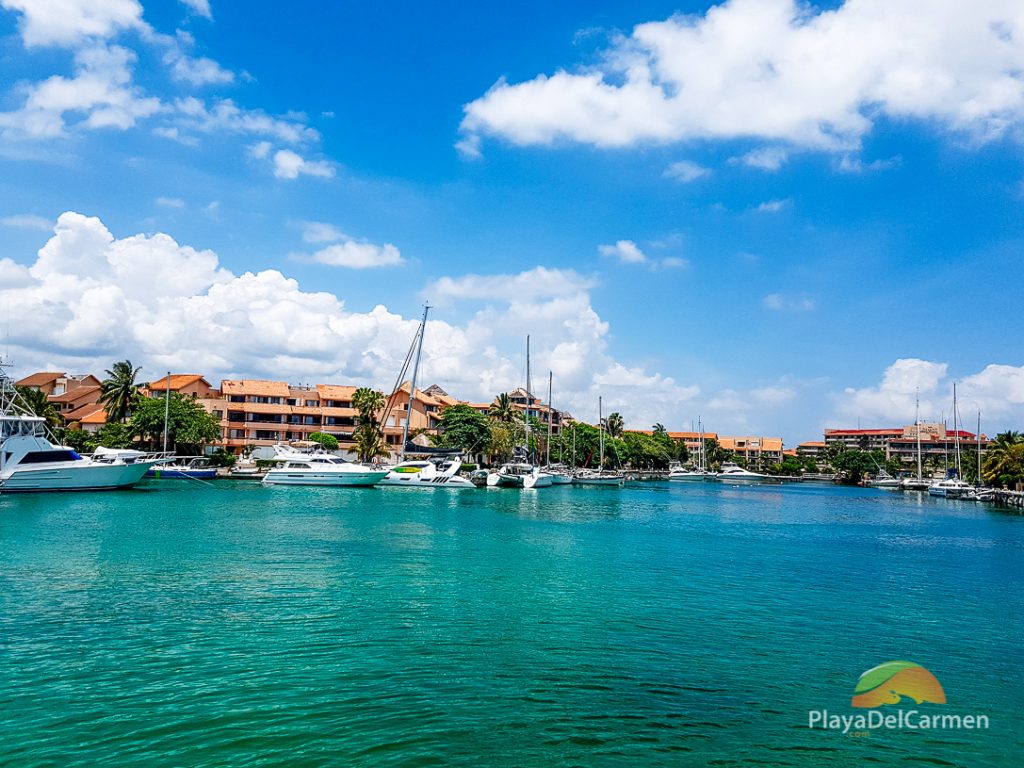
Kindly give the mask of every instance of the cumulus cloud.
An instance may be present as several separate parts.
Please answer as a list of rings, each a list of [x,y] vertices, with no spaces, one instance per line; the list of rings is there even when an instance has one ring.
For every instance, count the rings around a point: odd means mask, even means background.
[[[382,245],[348,239],[342,242],[332,244],[315,252],[309,257],[311,261],[325,265],[357,269],[361,269],[396,266],[403,263],[399,249],[389,243]]]
[[[343,301],[330,293],[305,291],[296,281],[275,270],[236,274],[220,266],[216,253],[191,248],[162,233],[117,238],[97,219],[70,212],[60,215],[53,235],[28,267],[0,259],[0,298],[14,317],[32,317],[34,322],[12,329],[11,343],[23,368],[101,370],[113,360],[126,357],[153,370],[199,371],[211,377],[246,376],[341,382],[388,386],[401,366],[419,318],[405,318],[380,305],[365,313],[348,311]],[[477,307],[461,325],[433,318],[427,326],[422,373],[425,381],[436,381],[454,394],[473,401],[489,401],[495,394],[523,384],[524,337],[531,333],[535,370],[553,370],[560,405],[586,418],[596,418],[597,395],[604,394],[609,407],[620,407],[641,426],[688,407],[699,390],[660,374],[615,360],[607,350],[608,327],[591,307],[588,292],[594,282],[573,272],[539,267],[517,274],[441,278],[427,290]]]
[[[288,149],[277,150],[273,157],[274,174],[276,178],[291,180],[297,179],[301,175],[306,175],[323,178],[334,178],[335,170],[332,164],[326,161],[313,161],[307,160],[297,153]]]
[[[159,99],[145,96],[131,81],[131,66],[137,58],[133,52],[123,47],[98,45],[75,52],[75,77],[53,76],[39,83],[27,87],[23,106],[16,111],[0,113],[0,136],[7,138],[50,138],[64,135],[70,120],[73,127],[90,129],[105,128],[128,129],[135,125],[138,120],[155,114],[161,107]]]
[[[74,46],[90,39],[105,39],[124,29],[144,27],[141,4],[135,0],[0,0],[0,7],[20,13],[19,27],[25,47],[53,45]]]
[[[167,197],[161,196],[156,199],[156,204],[162,207],[174,208],[181,209],[185,207],[185,202],[179,198]]]
[[[632,263],[639,264],[647,262],[647,257],[636,244],[636,243],[630,240],[620,240],[611,246],[607,244],[598,246],[599,253],[604,256],[617,258],[621,263]]]
[[[197,15],[212,20],[212,12],[209,4],[209,0],[179,0]]]
[[[790,202],[788,199],[775,199],[763,202],[758,205],[756,210],[760,213],[778,213],[788,206]]]
[[[498,136],[518,145],[547,145],[564,140],[608,148],[699,139],[716,140],[752,139],[814,150],[847,151],[857,148],[877,118],[918,120],[984,141],[1020,130],[1024,116],[1024,21],[1018,0],[981,0],[977,2],[895,3],[885,0],[849,0],[833,9],[821,10],[795,0],[730,0],[699,15],[682,15],[636,26],[630,35],[617,36],[596,66],[574,72],[562,70],[516,84],[501,79],[485,94],[464,107],[463,137]]]
[[[302,238],[304,242],[315,244],[329,242],[337,242],[346,239],[345,233],[335,226],[329,223],[310,221],[305,222],[299,222],[302,229]]]

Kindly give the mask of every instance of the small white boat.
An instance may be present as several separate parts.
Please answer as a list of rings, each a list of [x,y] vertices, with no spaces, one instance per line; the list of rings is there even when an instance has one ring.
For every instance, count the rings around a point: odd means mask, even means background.
[[[513,487],[526,489],[548,487],[554,483],[551,476],[543,472],[537,467],[527,463],[508,463],[501,466],[496,472],[491,472],[487,477],[487,487]]]
[[[903,477],[899,483],[899,489],[907,491],[927,491],[931,483],[928,480],[920,477]]]
[[[669,471],[668,480],[672,482],[689,482],[710,480],[715,478],[714,473],[698,468],[691,468],[675,467]]]
[[[721,470],[712,478],[720,482],[735,484],[748,484],[764,482],[770,482],[774,480],[771,476],[751,471],[743,468],[733,462],[724,462],[721,466]]]
[[[211,479],[216,478],[217,474],[216,468],[211,466],[208,457],[177,457],[172,462],[159,464],[147,471],[145,477],[157,479]]]
[[[977,496],[974,487],[965,481],[957,477],[950,477],[932,484],[928,489],[929,496],[956,499],[975,500]]]
[[[467,478],[460,476],[458,473],[462,465],[462,457],[458,455],[451,455],[430,460],[412,460],[404,461],[392,467],[380,484],[384,486],[411,488],[435,488],[474,489],[475,485]]]
[[[557,464],[545,466],[542,471],[551,477],[553,485],[564,485],[573,483],[574,478],[568,468],[563,465]]]
[[[901,483],[900,479],[893,476],[884,469],[880,469],[874,477],[866,480],[864,484],[869,487],[884,488],[901,488]]]
[[[622,474],[594,471],[582,471],[575,476],[573,481],[575,485],[604,486],[624,486],[625,478]]]
[[[262,481],[266,485],[293,485],[345,487],[374,486],[381,482],[388,473],[388,469],[380,469],[347,461],[330,453],[322,452],[301,452],[286,446],[274,445],[275,457],[280,463],[266,473]]]

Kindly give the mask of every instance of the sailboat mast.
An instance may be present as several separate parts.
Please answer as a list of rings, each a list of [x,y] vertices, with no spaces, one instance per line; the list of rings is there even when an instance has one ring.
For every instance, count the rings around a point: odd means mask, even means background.
[[[547,417],[548,425],[548,431],[546,449],[546,465],[550,467],[550,448],[552,436],[552,383],[553,375],[551,371],[549,371],[548,412]]]
[[[531,399],[530,390],[531,385],[530,378],[530,337],[528,334],[526,342],[526,405],[524,409],[524,425],[525,447],[528,459],[531,457],[530,442],[529,408]]]
[[[977,477],[976,484],[979,488],[982,486],[981,463],[981,415],[979,410],[978,414],[976,440],[977,466]]]
[[[958,419],[956,388],[956,383],[954,380],[953,387],[953,423],[954,431],[955,453],[957,477],[962,480],[961,451],[960,453],[959,430],[957,423]]]
[[[169,413],[169,401],[171,390],[171,372],[168,370],[165,394],[165,410],[164,419],[163,442],[163,452],[166,453],[168,449],[168,435]]]
[[[920,482],[922,478],[922,464],[921,441],[921,426],[919,414],[919,393],[916,393],[915,400],[916,405],[915,412],[915,419],[917,438],[917,478]]]
[[[403,432],[402,443],[399,455],[400,461],[404,459],[408,437],[410,423],[419,365],[427,317],[430,306],[425,304],[423,316],[420,326],[417,332],[418,336],[417,349],[410,386],[409,398],[408,399],[406,416],[403,427]]]
[[[600,448],[599,457],[599,472],[603,472],[604,440],[604,428],[602,406],[602,399],[599,395],[599,442]]]

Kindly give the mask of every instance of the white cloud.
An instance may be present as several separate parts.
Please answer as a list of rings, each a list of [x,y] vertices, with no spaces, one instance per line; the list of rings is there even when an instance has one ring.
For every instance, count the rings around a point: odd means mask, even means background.
[[[762,304],[767,308],[774,311],[797,312],[804,312],[813,310],[817,307],[814,299],[804,295],[790,295],[778,293],[773,293],[765,296],[762,300]]]
[[[585,277],[572,270],[555,269],[539,266],[517,274],[480,275],[469,274],[458,278],[443,277],[428,285],[423,292],[424,296],[440,304],[453,301],[496,300],[511,303],[517,300],[534,301],[557,298],[586,293],[597,283],[591,278]]]
[[[952,400],[946,401],[944,391],[939,392],[939,386],[946,376],[949,366],[945,363],[937,363],[911,358],[897,360],[887,368],[879,385],[860,389],[847,388],[836,399],[837,408],[833,418],[838,425],[854,423],[858,418],[865,423],[889,426],[913,423],[915,411],[915,396],[920,395],[922,420],[937,419],[944,408],[948,410]]]
[[[1024,117],[1024,20],[1018,0],[994,0],[893,3],[889,0],[849,0],[835,9],[821,10],[795,0],[730,0],[699,15],[682,15],[636,26],[630,36],[617,36],[597,66],[575,73],[562,71],[513,84],[500,79],[487,93],[466,106],[461,129],[465,138],[493,135],[521,145],[574,141],[605,148],[700,139],[758,139],[798,147],[831,151],[856,149],[877,118],[923,121],[982,141],[1020,130]]]
[[[180,82],[184,82],[197,86],[212,84],[226,84],[234,81],[234,73],[221,67],[216,61],[206,57],[190,57],[178,48],[174,48],[165,55],[164,62],[169,66],[172,78]]]
[[[328,223],[311,221],[299,222],[302,229],[302,238],[304,242],[314,244],[323,243],[336,242],[346,239],[345,233],[335,226]]]
[[[212,19],[212,12],[209,4],[209,0],[179,0],[185,5],[193,11],[194,13],[207,19]]]
[[[283,149],[276,152],[273,157],[274,173],[276,178],[292,180],[296,179],[301,175],[306,175],[324,178],[331,178],[336,174],[333,165],[325,161],[310,161],[305,159],[297,153],[288,149]]]
[[[598,250],[602,256],[614,257],[623,263],[644,263],[648,260],[645,255],[636,244],[636,243],[630,240],[619,240],[613,245],[599,245]]]
[[[897,166],[902,162],[902,158],[898,156],[883,160],[881,159],[866,163],[860,157],[849,155],[845,155],[841,157],[836,165],[838,171],[846,173],[860,173],[874,171],[883,170]]]
[[[790,202],[788,199],[775,199],[760,203],[756,210],[761,213],[778,213],[788,206]]]
[[[75,55],[75,76],[71,79],[56,75],[27,88],[23,106],[15,112],[0,113],[0,134],[7,138],[49,138],[63,135],[68,127],[68,116],[80,118],[71,127],[89,129],[106,128],[129,129],[139,120],[154,114],[162,107],[158,99],[144,96],[131,82],[131,66],[136,58],[134,52],[119,46],[97,46],[80,50]]]
[[[44,217],[33,214],[15,214],[0,218],[0,225],[7,227],[35,229],[48,232],[53,228],[53,221]]]
[[[280,117],[273,117],[260,110],[242,109],[230,99],[215,99],[210,106],[196,97],[185,97],[174,102],[175,120],[180,128],[201,133],[230,133],[270,137],[291,145],[319,140],[319,133],[305,124],[305,116],[292,114]]]
[[[59,368],[101,371],[113,360],[128,358],[152,371],[179,370],[200,371],[212,379],[239,375],[309,381],[331,381],[389,387],[402,363],[419,318],[404,318],[379,305],[366,313],[349,312],[340,298],[326,292],[309,292],[276,270],[235,274],[221,267],[215,254],[181,245],[165,234],[116,238],[99,220],[68,212],[59,217],[54,234],[28,269],[10,260],[0,260],[0,300],[16,316],[35,318],[12,333],[13,352],[25,371]],[[608,326],[591,307],[588,294],[592,281],[573,272],[539,267],[517,274],[441,278],[428,289],[432,296],[476,303],[475,313],[460,325],[433,318],[428,325],[421,373],[424,381],[437,382],[455,395],[478,402],[523,383],[524,337],[531,333],[535,369],[555,372],[556,402],[583,418],[595,419],[598,394],[604,395],[609,409],[623,409],[628,421],[644,426],[690,408],[698,388],[611,358],[606,345]]]
[[[347,239],[342,242],[329,245],[313,253],[308,259],[314,262],[326,265],[356,269],[363,269],[396,266],[403,263],[399,249],[388,242],[382,246],[367,242],[362,242],[351,239]]]
[[[689,267],[690,263],[687,259],[679,257],[665,257],[658,262],[657,265],[662,268],[671,269],[684,269]]]
[[[255,159],[264,159],[268,157],[274,145],[268,141],[261,141],[250,146],[248,150],[249,156]]]
[[[156,199],[156,204],[163,207],[175,208],[180,209],[185,207],[185,202],[179,198],[166,197],[162,196]]]
[[[710,169],[704,167],[694,162],[686,160],[682,160],[669,165],[664,172],[663,176],[685,183],[689,183],[706,176],[711,173]]]
[[[74,47],[89,39],[106,39],[124,29],[143,28],[142,7],[137,0],[0,0],[0,7],[20,13],[19,27],[25,47],[53,45]]]
[[[778,171],[788,159],[788,151],[780,147],[763,147],[751,151],[737,158],[732,158],[730,162],[736,163],[767,171]]]

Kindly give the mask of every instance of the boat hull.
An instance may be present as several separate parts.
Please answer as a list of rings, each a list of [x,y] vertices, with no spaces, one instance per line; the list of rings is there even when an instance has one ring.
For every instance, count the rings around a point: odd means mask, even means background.
[[[341,487],[368,487],[378,485],[388,473],[383,470],[368,470],[364,472],[353,472],[337,473],[314,471],[305,472],[297,470],[271,470],[261,481],[267,485]]]
[[[702,482],[711,477],[708,473],[682,473],[674,475],[670,474],[668,478],[669,482]]]
[[[620,486],[624,484],[624,478],[616,477],[578,477],[574,479],[574,485],[599,486]]]
[[[27,492],[109,490],[131,488],[139,482],[154,462],[139,462],[128,464],[86,464],[78,466],[76,461],[76,465],[52,466],[15,467],[8,476],[0,479],[0,492]]]
[[[157,465],[146,472],[145,477],[152,479],[213,479],[217,477],[217,473],[215,469],[201,469],[197,470],[179,469],[168,468]]]
[[[429,479],[422,478],[417,475],[407,475],[399,473],[391,472],[379,483],[382,487],[397,487],[430,489],[434,488],[451,489],[473,489],[477,487],[468,479],[460,476],[439,476]]]

